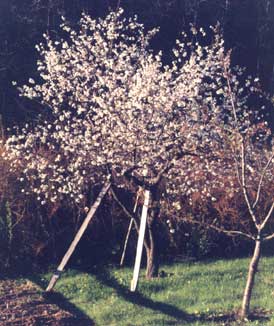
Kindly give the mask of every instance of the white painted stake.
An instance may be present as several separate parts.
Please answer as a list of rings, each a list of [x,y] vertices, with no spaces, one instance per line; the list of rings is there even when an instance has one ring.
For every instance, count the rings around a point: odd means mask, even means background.
[[[85,219],[71,244],[63,258],[56,271],[53,275],[46,290],[46,292],[48,292],[52,290],[60,276],[76,247],[87,227],[90,221],[94,215],[100,204],[103,198],[106,194],[108,191],[110,187],[110,182],[107,182],[103,187],[100,192],[96,200],[92,206],[91,207]]]
[[[149,190],[145,190],[144,195],[144,201],[141,218],[139,234],[137,246],[136,256],[134,270],[133,274],[133,278],[131,282],[131,286],[130,291],[135,292],[137,286],[139,275],[143,248],[144,242],[145,233],[147,218],[150,195],[150,191]]]

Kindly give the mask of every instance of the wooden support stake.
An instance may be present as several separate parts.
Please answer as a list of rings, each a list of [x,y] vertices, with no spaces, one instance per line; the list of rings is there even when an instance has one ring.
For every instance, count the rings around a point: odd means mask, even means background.
[[[131,218],[127,233],[124,245],[123,251],[120,262],[120,266],[122,266],[124,262],[125,254],[126,251],[129,238],[132,227],[134,221],[133,218]],[[139,190],[137,193],[137,194],[134,207],[133,212],[135,213],[137,208],[140,192]]]
[[[108,191],[110,187],[110,182],[107,182],[103,187],[100,192],[95,202],[94,203],[91,207],[86,217],[71,244],[63,258],[56,271],[53,275],[46,290],[46,292],[50,292],[53,288],[58,280],[61,274],[70,258],[76,247],[87,227],[90,221],[94,215],[100,204],[103,198],[106,194]]]
[[[122,266],[124,262],[125,254],[127,246],[127,245],[129,238],[130,233],[132,228],[133,223],[133,219],[131,218],[127,233],[124,245],[123,251],[120,262],[120,266]]]
[[[133,274],[133,278],[131,282],[131,286],[130,290],[134,293],[137,287],[138,280],[140,269],[142,254],[143,247],[144,243],[145,232],[147,219],[148,209],[149,204],[150,192],[149,190],[145,190],[144,195],[144,201],[141,218],[139,234],[137,246],[136,256],[134,270]]]

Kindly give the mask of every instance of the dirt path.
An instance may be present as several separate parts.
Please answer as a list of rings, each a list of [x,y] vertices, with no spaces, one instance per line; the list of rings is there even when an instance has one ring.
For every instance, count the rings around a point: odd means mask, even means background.
[[[62,309],[57,305],[53,303],[51,299],[45,299],[42,295],[41,290],[33,283],[29,281],[0,280],[0,326],[77,326],[90,326],[94,325],[92,321],[69,311]]]

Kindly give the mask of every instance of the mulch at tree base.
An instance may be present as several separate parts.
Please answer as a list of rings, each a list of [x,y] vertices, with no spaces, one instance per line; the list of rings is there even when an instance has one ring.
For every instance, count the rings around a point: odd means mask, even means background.
[[[43,297],[41,291],[34,283],[27,281],[20,282],[15,280],[0,280],[0,326],[91,326],[95,324],[89,319],[77,316],[72,312],[62,309],[49,300]]]
[[[271,317],[274,313],[270,310],[269,310],[257,308],[253,310],[248,319],[241,320],[239,316],[239,310],[235,311],[231,311],[226,313],[213,313],[196,315],[196,321],[198,318],[198,320],[206,322],[212,322],[217,325],[228,326],[247,326],[249,325],[248,321],[257,321],[257,325],[264,326],[266,322],[269,322]]]

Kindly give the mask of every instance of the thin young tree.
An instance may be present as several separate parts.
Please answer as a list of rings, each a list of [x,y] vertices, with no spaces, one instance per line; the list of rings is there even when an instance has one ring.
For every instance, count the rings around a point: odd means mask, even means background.
[[[260,115],[260,111],[251,110],[249,106],[257,91],[256,87],[257,79],[253,82],[249,76],[242,87],[242,70],[233,71],[230,65],[230,53],[224,57],[222,70],[219,77],[222,81],[218,100],[224,111],[224,118],[220,122],[217,140],[213,136],[212,141],[217,141],[214,147],[216,151],[211,155],[205,155],[193,158],[192,162],[184,160],[178,161],[176,165],[177,176],[169,186],[170,198],[170,204],[168,208],[172,214],[180,219],[225,233],[231,236],[242,236],[254,242],[254,251],[249,267],[240,314],[241,318],[247,318],[250,312],[250,303],[256,275],[261,255],[261,244],[274,238],[274,234],[272,230],[274,205],[273,194],[274,151],[271,139],[271,131]]]
[[[230,103],[233,119],[231,135],[232,139],[232,150],[234,153],[235,167],[238,179],[239,185],[245,201],[249,216],[252,222],[254,229],[252,238],[255,243],[253,255],[249,267],[246,285],[245,287],[240,315],[243,319],[249,316],[250,310],[250,302],[256,274],[258,268],[261,255],[261,248],[262,242],[267,241],[274,238],[274,233],[269,232],[268,226],[273,219],[274,201],[273,193],[265,206],[259,204],[264,201],[267,191],[265,187],[273,182],[274,162],[274,150],[273,143],[267,144],[271,133],[267,127],[261,128],[259,124],[260,116],[255,112],[252,117],[255,121],[250,123],[245,110],[239,114],[241,103],[237,94],[237,88],[231,76],[231,70],[229,66],[229,60],[224,60],[224,69],[227,86],[226,90]],[[251,185],[256,183],[256,191],[253,193]],[[247,81],[248,86],[251,81]],[[267,123],[263,121],[263,126]]]

